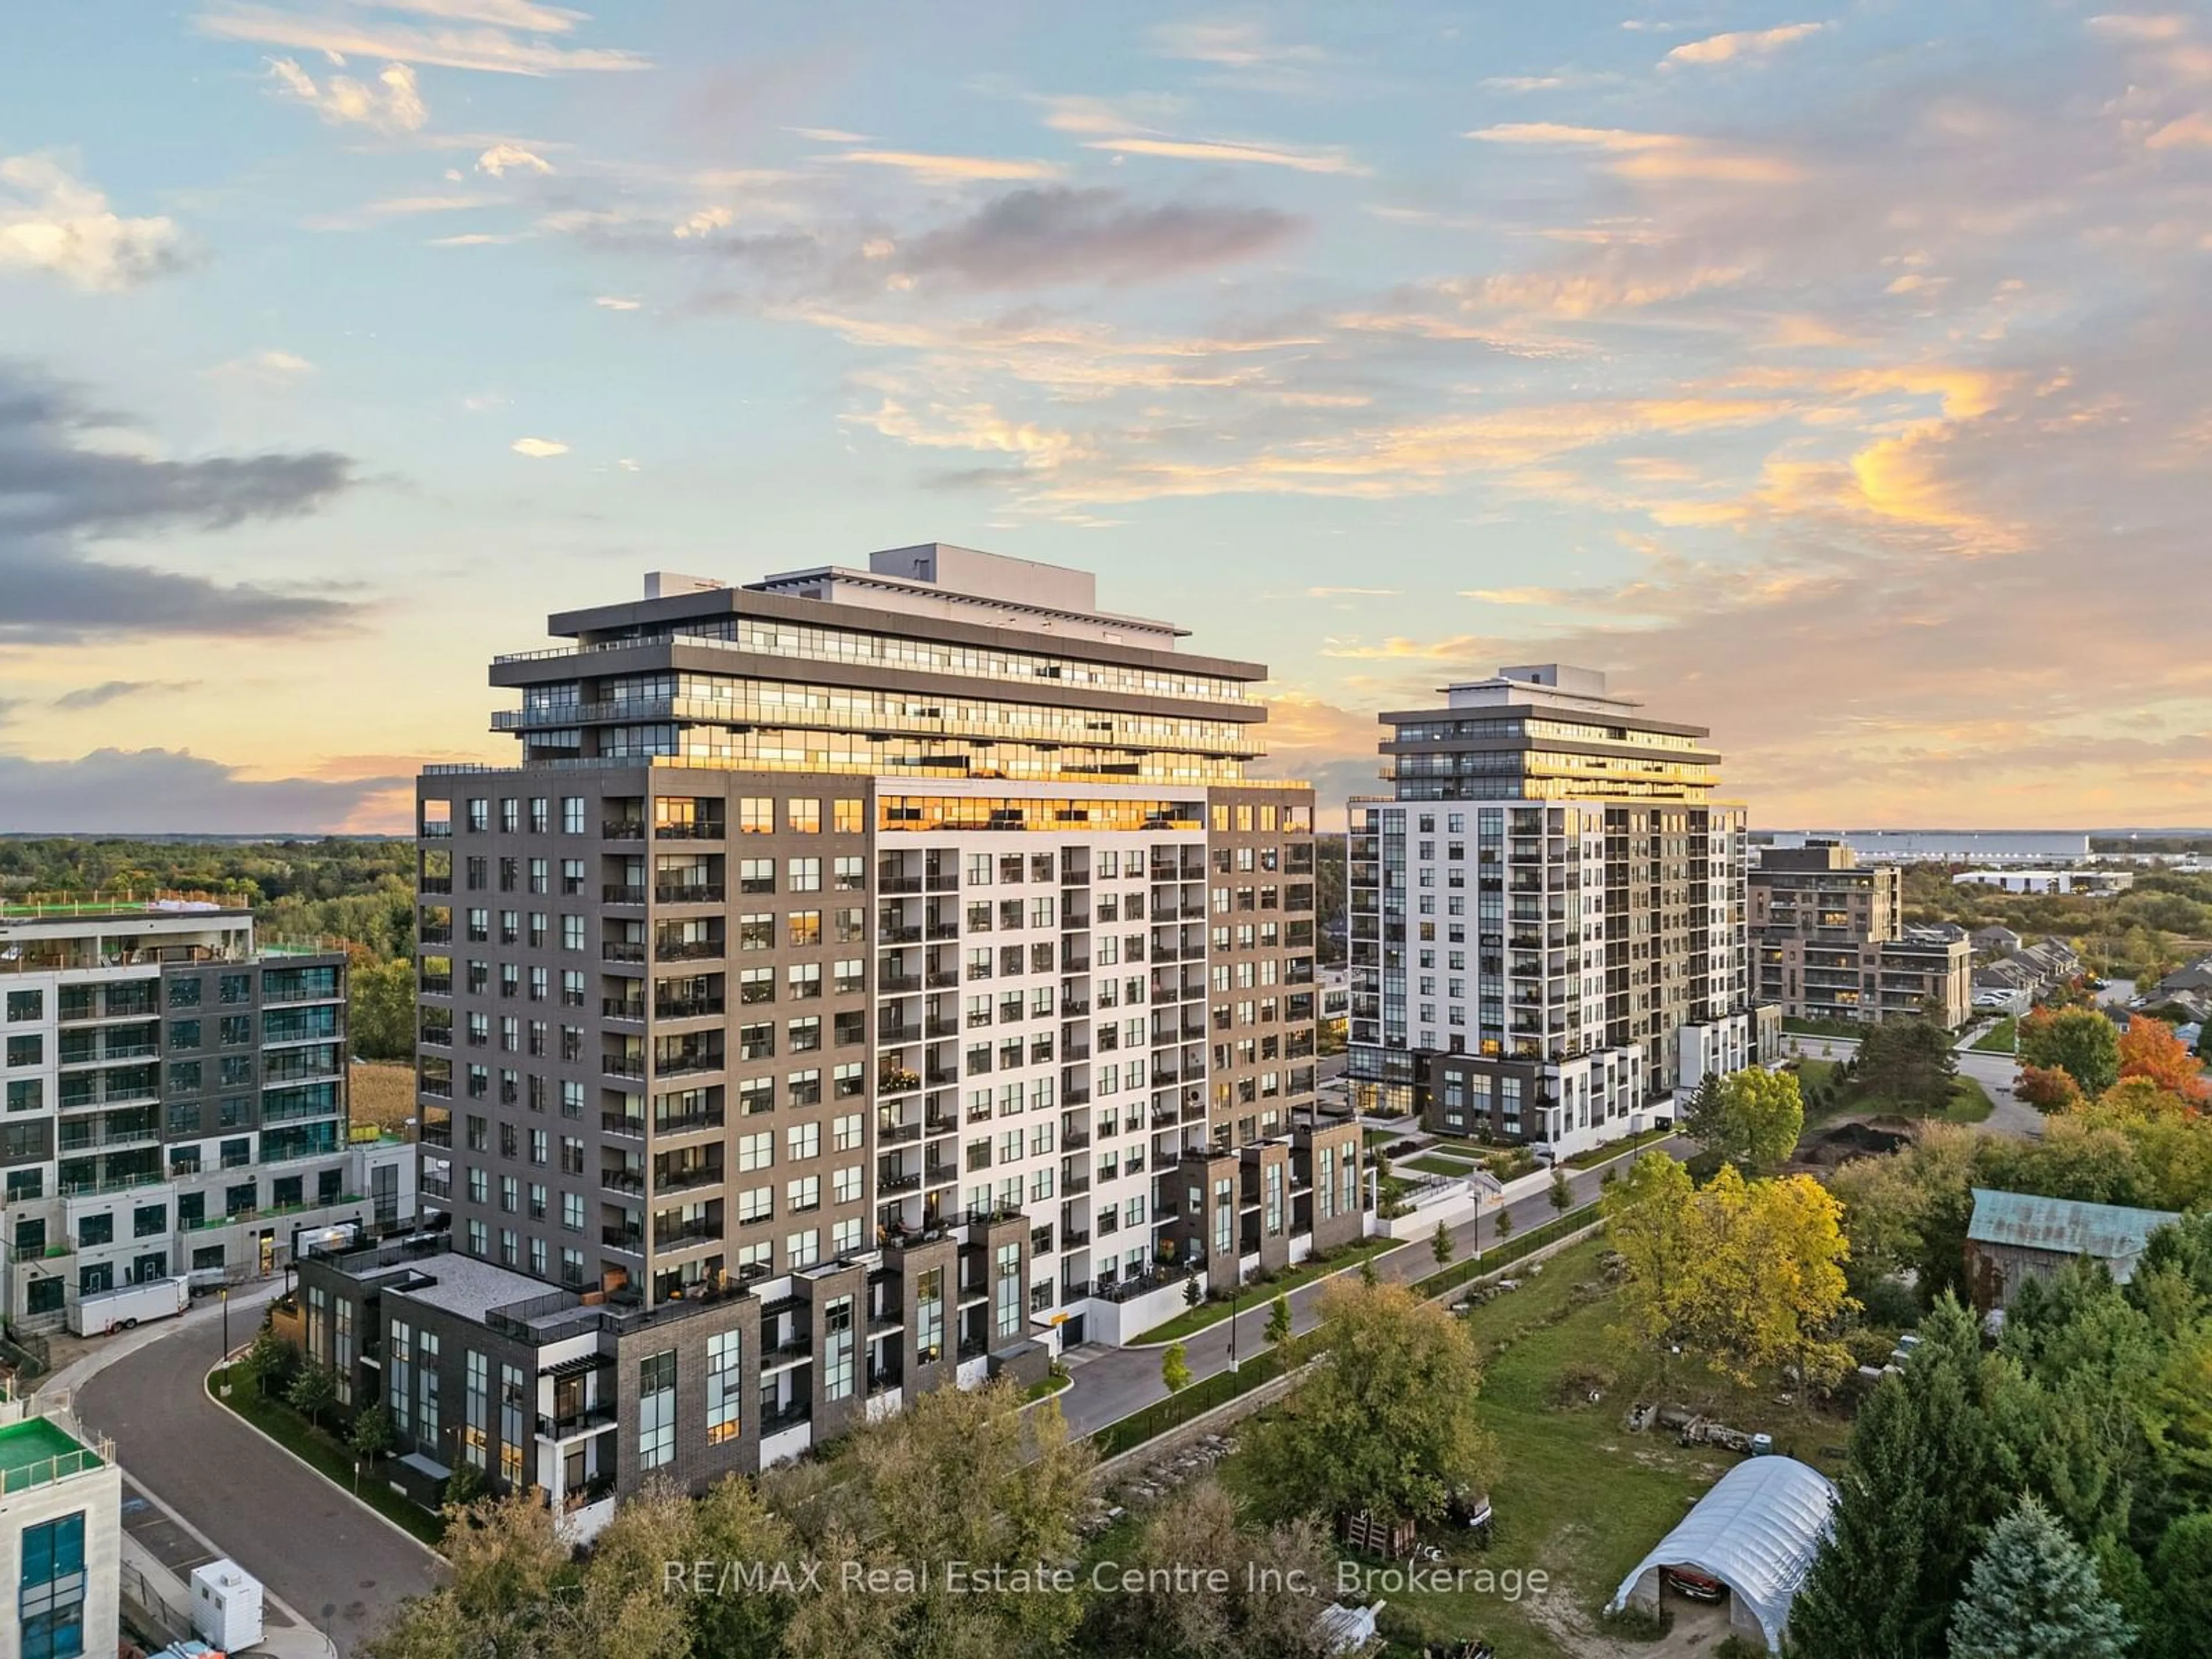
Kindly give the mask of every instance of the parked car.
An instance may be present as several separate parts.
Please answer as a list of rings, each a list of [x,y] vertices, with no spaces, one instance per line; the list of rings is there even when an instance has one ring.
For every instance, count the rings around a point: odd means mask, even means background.
[[[1726,1595],[1726,1586],[1720,1581],[1695,1569],[1686,1566],[1662,1567],[1661,1577],[1663,1583],[1682,1595],[1693,1600],[1710,1602],[1720,1601]]]

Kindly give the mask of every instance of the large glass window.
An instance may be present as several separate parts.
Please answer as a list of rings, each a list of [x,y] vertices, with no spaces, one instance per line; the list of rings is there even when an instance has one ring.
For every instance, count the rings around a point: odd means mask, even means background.
[[[734,1331],[710,1335],[708,1344],[707,1412],[707,1438],[710,1444],[724,1443],[738,1437],[741,1429],[741,1402],[745,1386],[741,1364],[741,1334]]]
[[[641,1470],[666,1467],[673,1461],[676,1441],[676,1354],[672,1350],[644,1357],[639,1363],[639,1425],[638,1462]]]
[[[22,1529],[19,1594],[20,1652],[25,1659],[76,1659],[85,1653],[84,1604],[86,1591],[84,1513],[80,1512]]]

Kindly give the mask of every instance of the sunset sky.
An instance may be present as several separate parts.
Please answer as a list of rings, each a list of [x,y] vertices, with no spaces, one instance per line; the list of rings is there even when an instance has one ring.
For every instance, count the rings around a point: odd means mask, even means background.
[[[422,760],[496,758],[486,659],[541,644],[548,611],[631,597],[649,568],[739,580],[933,538],[1095,569],[1103,605],[1189,625],[1192,648],[1273,664],[1274,772],[1313,777],[1328,799],[1374,787],[1375,715],[1509,662],[1560,659],[1603,668],[1664,716],[1706,722],[1756,825],[2204,825],[2212,809],[2212,16],[2014,0],[1878,0],[1838,5],[929,3],[775,6],[690,0],[575,9],[532,0],[76,0],[11,8],[0,60],[0,830],[398,830]]]

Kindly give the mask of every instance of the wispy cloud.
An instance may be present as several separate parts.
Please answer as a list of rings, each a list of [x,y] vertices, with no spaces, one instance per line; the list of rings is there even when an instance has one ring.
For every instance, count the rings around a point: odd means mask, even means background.
[[[338,58],[355,56],[467,70],[530,76],[598,71],[634,71],[649,67],[645,55],[628,49],[565,46],[533,36],[567,33],[586,15],[557,8],[486,0],[419,0],[409,4],[372,2],[366,9],[311,15],[250,3],[216,4],[196,15],[193,24],[203,33],[214,37],[319,52]],[[434,20],[426,25],[362,14],[368,9],[411,14]]]
[[[98,708],[121,699],[151,692],[183,693],[197,688],[201,681],[121,680],[116,679],[70,691],[53,700],[50,706],[58,712],[81,712]]]
[[[514,441],[509,447],[513,452],[528,458],[541,459],[556,457],[568,453],[569,446],[559,441],[533,436],[526,436]]]
[[[1792,182],[1803,175],[1798,165],[1782,158],[1732,149],[1682,134],[1599,128],[1548,123],[1498,124],[1468,132],[1465,137],[1482,142],[1520,146],[1592,149],[1619,158],[1608,163],[1609,170],[1623,177],[1648,180],[1687,180],[1727,183],[1778,184]]]
[[[908,173],[928,183],[945,185],[981,182],[1006,182],[1042,179],[1055,176],[1059,169],[1042,161],[932,154],[897,150],[858,149],[842,152],[829,159],[846,163],[889,168]]]
[[[1316,599],[1359,598],[1390,598],[1401,596],[1403,590],[1395,588],[1325,586],[1308,587],[1305,591],[1305,597]]]
[[[598,307],[617,312],[629,312],[639,309],[641,302],[635,299],[618,296],[601,295],[595,298],[593,303]]]
[[[1085,148],[1119,154],[1280,167],[1304,173],[1364,175],[1370,170],[1355,162],[1341,147],[1297,148],[1262,143],[1215,139],[1180,139],[1140,136],[1126,136],[1089,141]]]
[[[1264,23],[1255,20],[1193,21],[1156,25],[1146,32],[1152,52],[1162,57],[1237,69],[1318,63],[1328,55],[1315,46],[1277,41]]]
[[[511,171],[550,174],[555,171],[552,165],[535,152],[511,143],[502,143],[487,149],[478,156],[475,166],[480,171],[498,178]]]
[[[1830,26],[1821,22],[1808,21],[1756,30],[1718,33],[1673,48],[1661,61],[1662,65],[1707,65],[1734,61],[1768,58],[1789,46],[1823,32]]]

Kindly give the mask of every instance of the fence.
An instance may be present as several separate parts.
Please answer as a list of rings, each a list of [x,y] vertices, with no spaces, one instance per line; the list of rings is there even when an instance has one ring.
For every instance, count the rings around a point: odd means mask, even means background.
[[[126,1622],[139,1627],[142,1634],[164,1643],[172,1643],[194,1635],[185,1587],[172,1576],[163,1573],[159,1579],[128,1560],[119,1564],[119,1587]]]

